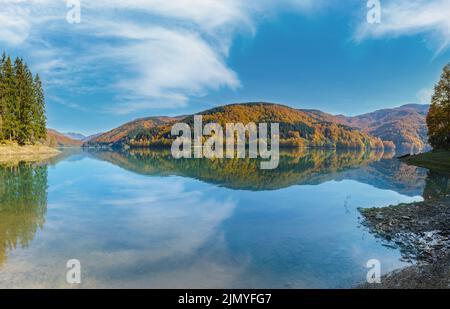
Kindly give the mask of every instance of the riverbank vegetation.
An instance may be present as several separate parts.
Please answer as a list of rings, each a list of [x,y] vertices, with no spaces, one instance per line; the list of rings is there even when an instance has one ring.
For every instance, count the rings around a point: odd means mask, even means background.
[[[450,64],[447,64],[444,68],[440,80],[434,89],[434,94],[432,98],[431,106],[427,117],[427,121],[429,142],[435,150],[450,150]]]
[[[440,80],[436,86],[435,86],[430,109],[426,119],[428,128],[428,139],[430,144],[433,148],[433,151],[412,156],[407,156],[401,157],[402,161],[408,164],[426,168],[433,170],[439,170],[450,171],[450,64],[447,64],[444,68]]]

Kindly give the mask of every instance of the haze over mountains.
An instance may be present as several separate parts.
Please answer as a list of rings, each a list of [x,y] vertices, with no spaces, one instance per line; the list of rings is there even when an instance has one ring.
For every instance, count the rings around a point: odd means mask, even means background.
[[[223,125],[230,122],[241,122],[245,124],[249,122],[280,122],[281,145],[287,147],[312,146],[338,148],[367,148],[371,149],[384,148],[395,148],[398,154],[424,151],[428,149],[427,136],[426,116],[430,105],[410,104],[395,108],[378,110],[370,113],[351,117],[342,115],[333,115],[317,110],[291,108],[283,105],[268,103],[246,103],[223,106],[197,113],[203,115],[204,123],[211,122],[216,122]],[[113,129],[105,133],[101,133],[87,137],[81,134],[75,133],[62,134],[50,129],[48,135],[56,141],[57,146],[76,147],[82,146],[97,147],[137,147],[170,145],[173,139],[170,134],[170,128],[174,122],[186,122],[192,125],[193,115],[174,117],[148,117],[135,120]]]
[[[68,133],[64,133],[64,135],[70,138],[75,140],[79,140],[82,141],[86,139],[86,136],[82,134],[78,133],[70,132],[66,132]]]

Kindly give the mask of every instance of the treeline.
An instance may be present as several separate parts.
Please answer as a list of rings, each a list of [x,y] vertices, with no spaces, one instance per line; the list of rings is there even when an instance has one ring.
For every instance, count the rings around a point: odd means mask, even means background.
[[[435,86],[430,109],[427,117],[428,135],[430,145],[435,149],[441,149],[450,150],[450,64],[447,64],[444,68],[439,83]]]
[[[25,62],[20,58],[16,58],[13,63],[10,56],[3,53],[0,64],[0,141],[11,141],[16,142],[21,145],[29,144],[33,144],[40,140],[45,139],[47,134],[46,127],[45,104],[44,94],[42,84],[38,74],[33,75]]]

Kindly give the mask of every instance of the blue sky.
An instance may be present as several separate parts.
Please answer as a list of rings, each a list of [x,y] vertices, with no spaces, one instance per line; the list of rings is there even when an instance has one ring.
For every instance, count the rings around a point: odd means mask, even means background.
[[[81,23],[69,24],[65,17],[71,9],[65,0],[0,0],[2,7],[0,14],[0,49],[25,58],[35,72],[40,73],[45,83],[49,126],[63,132],[72,131],[90,134],[105,131],[136,118],[155,115],[175,115],[201,111],[222,104],[253,101],[277,102],[300,108],[314,108],[336,114],[340,113],[352,115],[409,103],[428,103],[433,85],[438,79],[442,68],[450,59],[449,45],[450,41],[450,0],[421,1],[415,0],[381,1],[381,24],[369,24],[366,17],[369,9],[365,0],[326,1],[298,0],[121,0],[81,1]]]

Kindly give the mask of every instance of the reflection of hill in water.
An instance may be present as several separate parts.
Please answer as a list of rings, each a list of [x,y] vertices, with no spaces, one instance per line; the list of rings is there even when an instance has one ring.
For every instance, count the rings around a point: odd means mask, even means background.
[[[161,150],[135,149],[123,152],[107,151],[88,151],[95,157],[112,163],[128,170],[145,175],[164,176],[175,175],[193,178],[232,189],[253,190],[273,190],[288,187],[294,185],[313,185],[332,180],[352,179],[384,189],[391,189],[404,194],[415,195],[421,195],[424,184],[425,172],[419,169],[401,164],[398,160],[382,159],[384,153],[376,152],[368,152],[317,150],[307,150],[292,152],[282,152],[280,156],[280,164],[276,170],[260,170],[259,160],[253,159],[174,159],[169,150]]]
[[[373,162],[356,170],[352,170],[341,173],[336,180],[343,179],[352,179],[362,183],[366,183],[382,189],[392,190],[405,195],[412,196],[418,196],[422,195],[425,185],[425,181],[427,177],[427,171],[424,169],[404,164],[395,159],[381,159],[381,160]]]
[[[0,165],[0,267],[5,260],[8,250],[12,250],[20,246],[23,248],[28,247],[29,243],[33,240],[38,228],[43,228],[47,206],[47,166],[19,163],[18,165],[12,166],[4,166]]]

